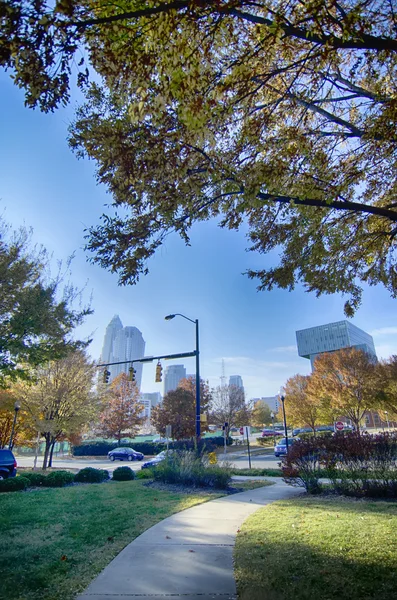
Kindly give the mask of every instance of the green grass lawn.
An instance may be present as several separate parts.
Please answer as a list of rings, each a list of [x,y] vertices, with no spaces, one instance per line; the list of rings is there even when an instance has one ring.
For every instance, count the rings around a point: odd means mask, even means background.
[[[333,498],[308,498],[304,497],[278,502],[259,510],[244,523],[238,536],[235,549],[235,573],[240,600],[376,600],[397,597],[397,504],[389,502]]]
[[[275,468],[250,468],[252,469],[246,468],[232,468],[232,475],[239,476],[266,476],[273,477],[275,476],[282,477],[282,470]]]
[[[42,489],[26,492],[4,493],[0,495],[0,588],[0,598],[7,600],[68,600],[84,589],[93,578],[131,541],[145,530],[171,514],[222,495],[199,493],[186,494],[153,489],[138,481],[84,485],[55,489]]]

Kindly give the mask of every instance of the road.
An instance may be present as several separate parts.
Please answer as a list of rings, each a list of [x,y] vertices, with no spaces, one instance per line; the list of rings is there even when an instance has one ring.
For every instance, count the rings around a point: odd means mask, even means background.
[[[75,458],[58,458],[53,458],[53,468],[62,469],[81,469],[87,467],[93,467],[101,469],[106,469],[111,472],[116,468],[122,464],[127,465],[135,471],[140,470],[142,463],[150,457],[146,457],[142,462],[138,461],[127,462],[129,461],[116,461],[112,462],[107,459],[101,457],[97,458],[87,458],[83,457]],[[273,455],[255,455],[251,457],[251,466],[254,468],[278,468],[280,460]],[[239,456],[237,453],[232,455],[227,455],[227,461],[232,464],[235,468],[249,468],[248,456]],[[33,456],[29,457],[17,456],[16,458],[17,462],[20,467],[33,467],[34,460]],[[40,467],[43,458],[39,456],[37,464]],[[219,455],[218,460],[222,461],[224,455]]]
[[[95,458],[87,458],[83,457],[79,458],[61,458],[53,458],[53,468],[60,469],[82,469],[86,467],[92,467],[100,469],[106,469],[110,472],[121,465],[127,465],[135,471],[140,470],[142,464],[146,460],[140,461],[116,461],[112,462],[107,459],[101,457],[97,459]],[[16,456],[18,466],[23,467],[33,467],[34,457],[28,457]],[[43,457],[38,456],[37,466],[41,468]]]

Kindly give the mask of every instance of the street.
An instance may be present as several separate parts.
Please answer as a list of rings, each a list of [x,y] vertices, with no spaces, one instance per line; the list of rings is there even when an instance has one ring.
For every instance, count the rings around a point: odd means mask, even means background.
[[[146,459],[142,461],[121,461],[117,460],[113,462],[103,457],[95,458],[88,458],[84,457],[78,458],[72,458],[68,457],[62,458],[53,458],[53,468],[60,469],[82,469],[86,467],[92,467],[100,469],[105,469],[112,473],[115,468],[125,464],[135,471],[140,470],[141,466]],[[33,456],[26,457],[16,456],[17,463],[19,467],[33,467],[34,460]],[[43,457],[38,456],[37,465],[40,468],[42,464]]]
[[[102,469],[106,469],[111,472],[120,465],[126,465],[130,467],[135,471],[139,471],[142,465],[150,457],[146,457],[141,461],[116,461],[112,462],[105,458],[101,457],[96,458],[90,457],[82,457],[76,458],[64,457],[66,458],[55,457],[53,460],[53,468],[60,469],[81,469],[87,467],[92,467]],[[280,459],[278,459],[272,454],[270,455],[253,455],[251,458],[251,466],[254,468],[279,468]],[[237,452],[232,455],[227,455],[227,461],[232,464],[235,468],[249,468],[248,455],[241,455]],[[34,460],[34,456],[16,456],[18,466],[23,467],[33,467]],[[41,467],[42,461],[42,457],[38,456],[37,466]],[[224,455],[220,454],[217,459],[222,462]]]

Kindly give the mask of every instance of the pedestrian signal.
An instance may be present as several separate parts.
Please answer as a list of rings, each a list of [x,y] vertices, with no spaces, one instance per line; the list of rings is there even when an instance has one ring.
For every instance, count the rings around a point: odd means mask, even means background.
[[[162,380],[162,366],[160,362],[158,362],[156,366],[156,373],[155,382],[161,382]]]

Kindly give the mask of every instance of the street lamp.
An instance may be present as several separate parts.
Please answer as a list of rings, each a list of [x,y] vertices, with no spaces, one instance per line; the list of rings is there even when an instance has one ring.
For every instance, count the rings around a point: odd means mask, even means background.
[[[287,425],[284,402],[285,400],[285,389],[286,388],[282,387],[279,392],[279,397],[281,401],[282,405],[283,415],[284,426],[284,430],[286,441],[286,449],[288,455],[289,442],[288,441]]]
[[[180,313],[176,313],[165,316],[165,320],[170,320],[176,317],[176,316],[180,316],[189,321],[195,324],[196,330],[196,351],[195,355],[196,359],[196,426],[195,428],[197,441],[199,441],[201,433],[200,410],[200,379],[199,356],[199,323],[198,319],[193,320]]]
[[[388,411],[384,411],[384,412],[386,416],[387,426],[389,432],[390,429],[388,414]]]
[[[13,441],[15,426],[16,424],[18,411],[20,410],[20,404],[17,402],[15,402],[14,407],[14,413],[15,411],[14,418],[11,432],[9,445],[9,449],[12,450],[13,445]]]
[[[274,441],[274,445],[276,442],[275,429],[274,418],[275,416],[273,411],[272,410],[270,417],[271,415],[272,423],[273,431]]]

